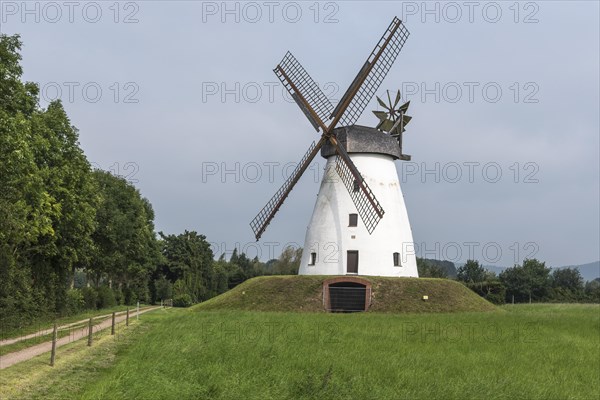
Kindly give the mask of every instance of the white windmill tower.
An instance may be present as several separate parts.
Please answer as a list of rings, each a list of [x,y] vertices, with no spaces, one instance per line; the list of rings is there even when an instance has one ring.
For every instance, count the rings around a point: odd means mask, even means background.
[[[382,120],[378,127],[390,134],[377,129],[354,125],[379,87],[408,37],[409,32],[398,18],[395,17],[335,109],[327,98],[297,60],[288,52],[274,71],[316,130],[322,129],[322,136],[317,143],[313,142],[293,173],[250,224],[258,241],[292,189],[319,151],[327,160],[326,169],[306,236],[299,274],[309,275],[357,275],[418,277],[411,230],[394,161],[398,159],[409,160],[410,156],[402,155],[401,144],[402,130],[411,117],[404,116],[408,103],[399,108],[400,115],[394,115],[394,106],[390,104],[391,126],[385,112],[375,114]],[[332,120],[325,126],[324,120]]]

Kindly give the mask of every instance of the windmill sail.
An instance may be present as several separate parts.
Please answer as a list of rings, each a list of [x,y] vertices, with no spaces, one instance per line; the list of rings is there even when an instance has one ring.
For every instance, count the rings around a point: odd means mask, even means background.
[[[318,143],[313,142],[290,176],[275,194],[251,222],[250,225],[255,235],[256,240],[258,241],[277,212],[289,194],[304,172],[308,167],[320,149],[325,140],[323,136]]]
[[[335,126],[338,121],[344,126],[353,125],[358,119],[384,79],[408,37],[409,32],[399,19],[395,17],[377,44],[351,85],[345,93],[332,116],[334,120],[331,125]]]
[[[334,107],[319,87],[302,66],[290,52],[287,53],[274,71],[286,89],[292,96],[303,112],[308,118],[311,123],[319,131],[315,125],[324,126],[323,122],[328,118]],[[307,108],[313,111],[315,115],[312,116]],[[306,104],[303,105],[301,99],[304,99]]]

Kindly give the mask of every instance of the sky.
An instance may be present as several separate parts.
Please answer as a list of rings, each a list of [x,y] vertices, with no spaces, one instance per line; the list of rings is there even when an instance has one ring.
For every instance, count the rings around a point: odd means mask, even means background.
[[[326,161],[318,156],[257,244],[248,223],[273,195],[318,135],[271,72],[289,49],[335,105],[395,15],[403,20],[411,35],[376,95],[401,89],[413,116],[404,138],[404,150],[413,160],[396,164],[419,256],[461,262],[472,257],[487,265],[511,266],[527,258],[538,258],[551,266],[576,265],[600,259],[600,162],[599,1],[477,2],[403,2],[351,1],[325,2],[75,1],[40,2],[0,1],[0,33],[22,35],[24,80],[40,83],[42,108],[51,100],[61,99],[73,124],[79,129],[81,145],[93,166],[111,171],[131,181],[154,206],[156,230],[170,235],[192,229],[206,236],[216,256],[238,249],[265,261],[277,257],[285,246],[302,247]],[[379,108],[374,98],[357,123],[373,127],[378,122],[370,111]]]

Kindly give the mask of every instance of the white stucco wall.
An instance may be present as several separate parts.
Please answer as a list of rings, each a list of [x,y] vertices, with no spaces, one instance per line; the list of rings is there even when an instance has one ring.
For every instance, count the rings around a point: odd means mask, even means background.
[[[384,209],[385,215],[370,236],[359,216],[357,227],[348,227],[350,213],[358,213],[350,196],[335,169],[335,156],[328,157],[325,174],[319,191],[311,220],[307,229],[299,274],[304,275],[346,275],[347,250],[359,250],[358,275],[405,277],[418,277],[412,233],[393,157],[384,155],[355,153],[350,156]],[[400,266],[393,266],[393,252],[400,253]],[[315,265],[309,265],[311,252],[318,253]]]

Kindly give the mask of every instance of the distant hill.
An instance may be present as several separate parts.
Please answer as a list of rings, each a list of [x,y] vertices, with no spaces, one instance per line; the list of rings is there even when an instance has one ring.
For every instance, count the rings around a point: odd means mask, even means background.
[[[596,261],[590,263],[578,265],[569,265],[565,266],[557,267],[558,269],[567,268],[575,268],[579,270],[582,276],[585,281],[590,281],[600,277],[600,261]],[[508,267],[504,267],[489,265],[482,265],[487,270],[495,273],[498,275]],[[465,264],[463,263],[456,263],[456,268],[459,268]]]
[[[590,281],[600,277],[600,261],[596,261],[590,263],[578,265],[564,266],[558,268],[577,268],[580,272],[585,281]]]

